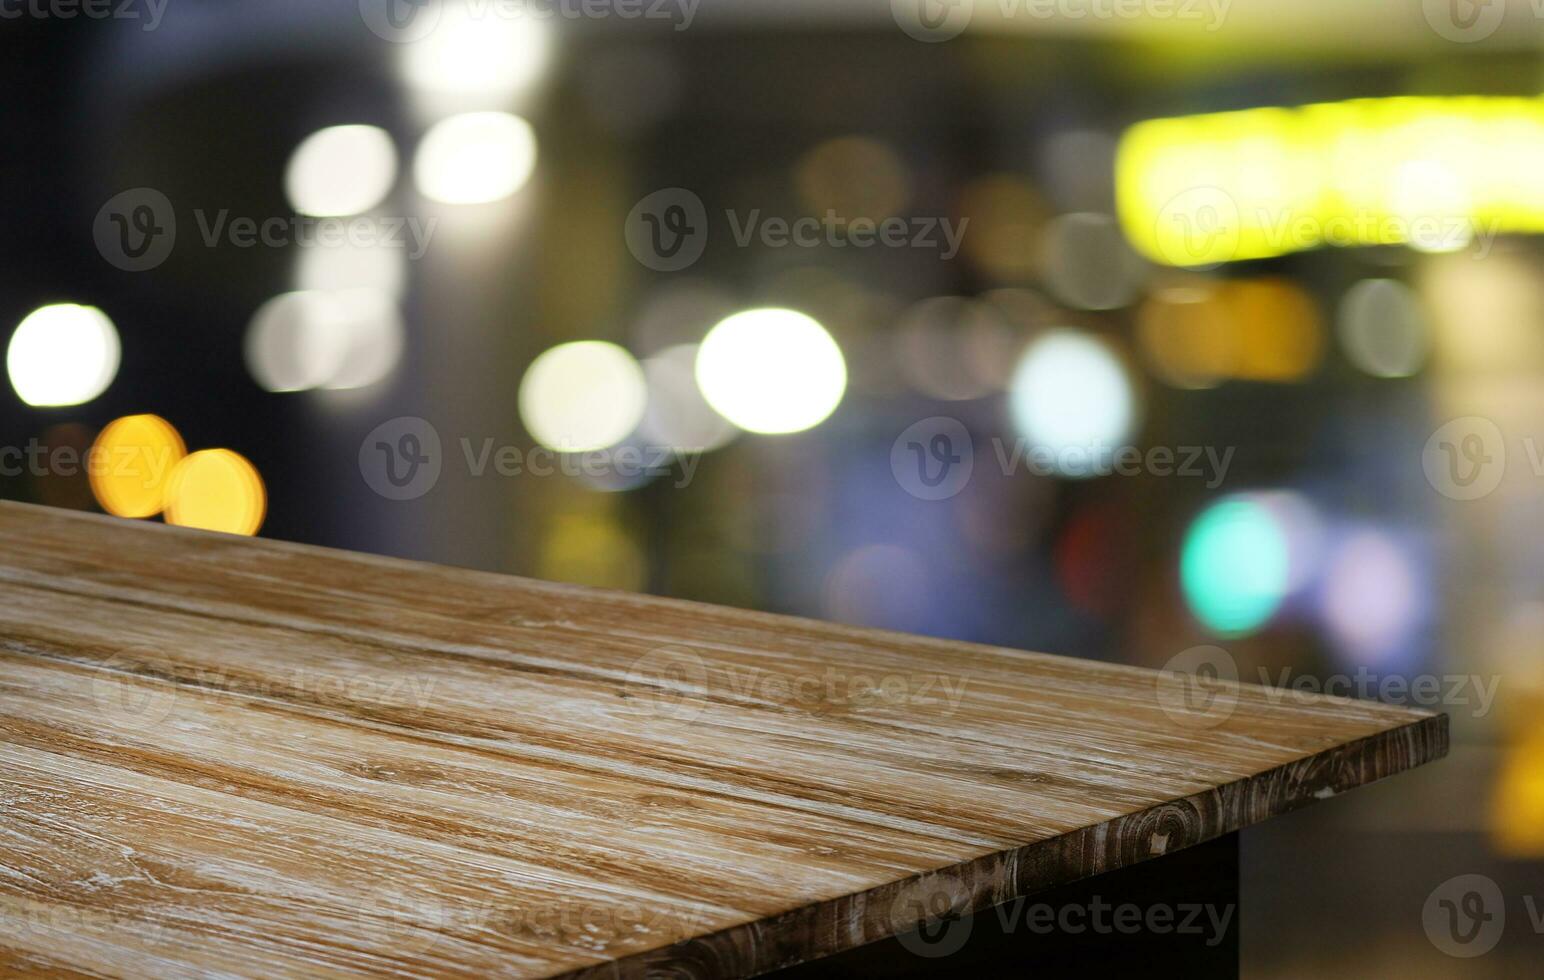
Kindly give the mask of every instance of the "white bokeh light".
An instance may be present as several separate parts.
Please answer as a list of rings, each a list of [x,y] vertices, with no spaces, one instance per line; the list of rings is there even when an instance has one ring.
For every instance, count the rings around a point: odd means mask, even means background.
[[[534,169],[537,155],[536,138],[530,124],[520,117],[500,112],[474,112],[449,117],[434,125],[424,136],[415,155],[414,176],[419,192],[432,200],[453,204],[476,204],[493,202],[514,194],[528,181]]]
[[[531,86],[543,75],[551,56],[552,28],[529,11],[519,12],[498,4],[443,2],[435,29],[422,39],[404,46],[402,68],[406,83],[417,92],[440,96],[506,98]]]
[[[518,401],[520,416],[526,428],[541,445],[562,452],[583,452],[611,447],[623,441],[636,429],[644,414],[648,394],[643,369],[627,350],[603,341],[581,341],[563,344],[545,351],[530,365],[520,383]]]
[[[345,242],[339,245],[305,247],[300,252],[296,273],[296,288],[303,291],[319,290],[372,289],[400,299],[407,286],[407,253],[405,249],[376,244],[360,246]]]
[[[648,385],[648,407],[639,432],[650,445],[666,447],[681,453],[705,452],[722,447],[735,437],[739,430],[707,404],[694,378],[697,344],[682,344],[669,347],[642,363]]]
[[[245,339],[245,355],[250,372],[261,386],[272,392],[294,392],[317,388],[344,389],[364,387],[382,381],[396,366],[404,345],[404,329],[393,298],[374,289],[287,292],[267,302],[254,314]]]
[[[821,324],[805,314],[785,309],[757,309],[735,314],[716,325],[700,345],[695,366],[695,377],[705,399],[716,411],[744,430],[764,434],[786,434],[808,430],[830,417],[843,398],[847,382],[846,364],[839,346]]]
[[[398,162],[396,150],[389,134],[377,127],[364,125],[343,125],[323,129],[306,138],[291,155],[285,174],[286,193],[292,207],[300,214],[311,216],[344,216],[360,214],[376,206],[389,194],[397,176]]]
[[[1097,463],[1130,439],[1136,424],[1137,404],[1132,382],[1120,359],[1106,343],[1080,331],[1061,327],[1045,333],[1030,345],[1017,366],[1010,387],[1011,409],[1017,428],[1034,447],[1047,452],[1050,465],[1062,475],[1076,477],[1092,476]]]
[[[40,407],[69,406],[88,402],[100,395],[114,379],[120,365],[121,349],[118,333],[110,319],[99,308],[70,304],[44,306],[30,313],[18,326],[10,339],[6,363],[12,386],[25,403]]]
[[[1431,345],[1429,324],[1420,300],[1412,290],[1400,281],[1387,279],[1368,279],[1357,283],[1347,292],[1341,303],[1337,320],[1338,335],[1348,359],[1360,369],[1376,377],[1389,378],[1408,377],[1418,372],[1427,360]]]

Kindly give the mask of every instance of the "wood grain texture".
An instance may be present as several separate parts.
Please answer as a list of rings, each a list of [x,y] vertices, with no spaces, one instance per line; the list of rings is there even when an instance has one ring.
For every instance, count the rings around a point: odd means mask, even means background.
[[[1195,687],[1150,671],[61,512],[0,503],[0,965],[80,975],[339,976],[366,974],[473,976],[744,976],[847,949],[911,928],[940,895],[956,910],[977,909],[1213,838],[1445,754],[1446,716],[1327,697],[1280,699],[1248,684]]]

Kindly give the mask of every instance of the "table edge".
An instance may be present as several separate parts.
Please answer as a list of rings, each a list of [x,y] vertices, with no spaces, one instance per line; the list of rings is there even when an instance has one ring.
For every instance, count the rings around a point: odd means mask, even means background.
[[[896,908],[924,899],[942,895],[955,914],[967,914],[1200,844],[1442,758],[1449,750],[1449,715],[1430,714],[1223,785],[1042,840],[803,907],[770,918],[754,920],[686,941],[553,975],[561,980],[642,980],[673,968],[685,976],[748,977],[814,960],[892,937],[923,924],[923,918],[898,916]]]

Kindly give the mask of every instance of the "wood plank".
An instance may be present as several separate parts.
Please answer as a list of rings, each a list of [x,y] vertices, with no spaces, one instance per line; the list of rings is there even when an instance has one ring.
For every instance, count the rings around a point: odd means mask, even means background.
[[[458,976],[640,975],[662,965],[702,976],[747,976],[871,942],[917,925],[918,895],[969,911],[1185,848],[1445,754],[1446,716],[1328,697],[1274,699],[1254,685],[1219,685],[1213,704],[1175,702],[1179,681],[1146,670],[478,573],[268,541],[242,539],[4,503],[0,521],[0,961],[89,975],[340,976],[371,974]]]

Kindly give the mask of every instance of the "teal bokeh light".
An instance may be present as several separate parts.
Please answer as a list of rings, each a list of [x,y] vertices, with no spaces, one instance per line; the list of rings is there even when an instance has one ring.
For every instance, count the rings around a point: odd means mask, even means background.
[[[1207,627],[1221,636],[1236,637],[1254,632],[1274,614],[1287,594],[1289,579],[1289,557],[1287,537],[1268,507],[1247,498],[1230,498],[1212,505],[1195,520],[1186,534],[1181,555],[1181,578],[1186,599],[1194,615]]]

